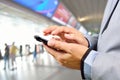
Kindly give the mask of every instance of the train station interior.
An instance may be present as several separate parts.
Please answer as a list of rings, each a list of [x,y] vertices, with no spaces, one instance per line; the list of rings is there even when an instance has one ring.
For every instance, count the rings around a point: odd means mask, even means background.
[[[53,56],[50,55],[42,45],[42,43],[35,40],[34,37],[35,34],[41,34],[42,31],[46,28],[50,26],[57,25],[61,26],[72,27],[80,31],[84,34],[87,34],[95,36],[99,33],[101,23],[103,16],[104,11],[107,1],[108,0],[0,0],[0,80],[82,80],[81,78],[81,74],[80,70],[78,70],[67,68],[61,65],[55,60]],[[5,63],[4,57],[5,51],[5,42],[8,46],[12,46],[13,41],[18,50],[17,49],[16,58],[14,64],[14,70],[12,67],[12,63],[11,59]],[[34,51],[36,45],[37,47],[38,52],[36,56],[35,58]],[[20,46],[22,46],[22,51],[20,55],[20,52]]]

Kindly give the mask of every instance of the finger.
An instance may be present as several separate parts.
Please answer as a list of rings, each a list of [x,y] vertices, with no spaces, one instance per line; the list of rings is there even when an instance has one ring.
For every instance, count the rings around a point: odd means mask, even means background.
[[[69,27],[60,27],[60,28],[55,30],[52,34],[56,34],[63,33],[73,33],[74,31],[74,29]]]
[[[57,35],[61,33],[69,33],[74,32],[74,28],[66,27],[62,26],[54,30],[51,34],[56,35]]]
[[[56,54],[57,52],[51,48],[43,44],[44,48],[46,49],[48,53],[52,55],[54,57],[56,57]]]
[[[57,50],[61,50],[65,52],[73,55],[79,59],[81,59],[81,58],[87,50],[89,48],[82,45],[73,43],[69,43],[55,40],[49,40],[48,42],[48,46],[49,46],[56,49]]]
[[[84,36],[80,34],[65,34],[64,36],[68,42],[76,43],[86,46],[88,46],[88,42]]]
[[[64,37],[65,37],[67,41],[74,42],[81,44],[82,42],[82,41],[81,37],[79,37],[74,34],[65,34]]]
[[[49,46],[56,49],[57,50],[61,50],[66,52],[71,53],[71,49],[70,48],[72,47],[70,43],[65,43],[67,42],[60,41],[53,39],[52,39],[48,41],[48,46]]]
[[[51,54],[54,58],[58,60],[60,56],[64,54],[66,52],[61,51],[63,52],[59,51],[58,51],[45,45],[43,45],[49,54]]]
[[[52,32],[51,33],[52,35],[56,35],[60,37],[64,40],[65,40],[64,35],[65,34],[74,33],[75,32],[73,28],[66,27],[62,26],[62,27],[57,28]]]
[[[64,62],[65,61],[63,56],[65,56],[63,55],[67,53],[63,52],[62,52],[54,50],[45,45],[44,46],[46,50],[47,50],[49,54],[53,56],[60,64]]]
[[[50,33],[59,27],[60,26],[50,26],[43,31],[44,35],[52,34]]]
[[[59,33],[70,32],[64,27],[58,27],[60,28],[56,28],[51,34],[56,35],[61,34]]]

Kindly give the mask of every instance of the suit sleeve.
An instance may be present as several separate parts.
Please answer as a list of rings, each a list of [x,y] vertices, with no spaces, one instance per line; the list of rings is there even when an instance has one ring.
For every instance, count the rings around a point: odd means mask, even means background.
[[[91,67],[91,71],[92,75],[91,73],[91,78],[94,80],[120,80],[120,54],[115,53],[111,54],[113,53],[108,54],[110,53],[99,53],[96,57],[94,61],[93,60],[93,65]]]
[[[83,56],[86,56],[82,58],[82,62],[84,62],[80,65],[84,68],[82,70],[81,68],[82,74],[83,72],[84,78],[82,79],[93,80],[120,80],[120,75],[119,77],[120,71],[120,56],[119,51],[120,53],[120,48],[119,44],[115,46],[114,46],[111,48],[106,52],[102,51],[103,52],[100,52],[96,50],[95,49],[96,46],[94,46],[98,43],[96,41],[98,40],[94,38],[95,39],[95,42],[89,42],[90,44],[90,48],[92,45],[92,50],[87,51],[85,55]],[[90,41],[94,39],[92,38],[90,38],[90,35],[89,38],[87,36],[88,41]]]
[[[88,41],[90,46],[88,46],[92,49],[96,50],[97,47],[98,35],[96,36],[85,35],[85,36]]]
[[[80,71],[83,71],[84,75],[84,78],[82,74],[82,77],[83,79],[90,80],[120,80],[120,75],[119,77],[120,73],[120,54],[115,53],[117,54],[102,53],[92,50],[91,50],[87,56],[84,60],[84,66],[82,65],[80,66],[83,66],[83,70]]]

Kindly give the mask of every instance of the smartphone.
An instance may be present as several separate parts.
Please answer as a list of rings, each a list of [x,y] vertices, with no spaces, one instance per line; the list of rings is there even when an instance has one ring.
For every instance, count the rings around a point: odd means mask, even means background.
[[[46,45],[47,45],[47,43],[49,39],[50,38],[45,39],[47,38],[44,38],[44,36],[40,36],[36,35],[34,37],[37,41],[42,42]],[[50,47],[50,48],[54,49],[58,51],[58,49],[57,49]],[[61,50],[59,50],[59,51],[60,51]]]
[[[42,42],[46,45],[47,45],[48,40],[44,38],[37,35],[34,36],[34,37],[37,41]]]

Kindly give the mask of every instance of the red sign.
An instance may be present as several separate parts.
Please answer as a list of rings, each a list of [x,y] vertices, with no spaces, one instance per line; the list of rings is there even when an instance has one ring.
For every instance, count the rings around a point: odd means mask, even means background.
[[[65,23],[67,23],[71,15],[71,13],[65,8],[66,7],[61,4],[63,3],[60,3],[53,17],[53,20],[56,20],[57,18],[57,22],[59,20]]]

